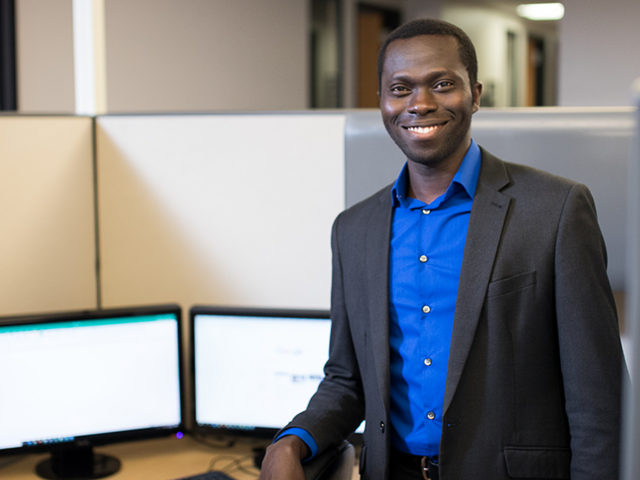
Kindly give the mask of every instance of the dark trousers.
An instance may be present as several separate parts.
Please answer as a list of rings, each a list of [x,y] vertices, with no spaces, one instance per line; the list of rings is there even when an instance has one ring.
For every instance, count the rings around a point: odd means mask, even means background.
[[[406,454],[392,449],[389,470],[389,480],[423,480],[421,464],[421,457]]]

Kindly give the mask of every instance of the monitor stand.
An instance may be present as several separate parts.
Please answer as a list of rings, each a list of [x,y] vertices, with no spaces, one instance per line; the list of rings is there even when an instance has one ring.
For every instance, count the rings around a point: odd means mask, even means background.
[[[74,480],[89,480],[103,478],[116,473],[120,468],[120,461],[116,458],[111,456],[94,453],[91,447],[85,446],[61,450],[51,454],[51,458],[45,460],[39,463],[36,467],[36,472],[40,477],[51,480],[73,479]]]

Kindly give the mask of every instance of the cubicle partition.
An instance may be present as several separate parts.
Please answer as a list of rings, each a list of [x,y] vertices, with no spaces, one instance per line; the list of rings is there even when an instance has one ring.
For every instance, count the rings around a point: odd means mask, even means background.
[[[636,480],[640,471],[640,353],[640,286],[640,78],[635,82],[633,90],[636,107],[635,117],[636,121],[634,142],[629,164],[628,179],[627,237],[627,246],[626,251],[628,268],[626,270],[627,316],[632,344],[632,351],[627,353],[626,360],[631,372],[631,383],[626,383],[624,416],[622,474],[622,480]]]
[[[92,121],[91,117],[51,116],[7,116],[0,116],[0,229],[0,315],[9,315],[63,310],[97,308],[96,271]]]
[[[174,302],[186,309],[195,303],[292,308],[328,308],[330,284],[330,227],[338,212],[394,181],[405,159],[386,133],[378,110],[241,114],[144,115],[97,116],[94,131],[90,117],[0,117],[0,137],[3,147],[0,195],[3,232],[0,254],[0,314]],[[627,163],[633,132],[633,109],[537,109],[483,109],[474,116],[471,132],[478,143],[505,160],[528,164],[586,183],[594,194],[609,253],[609,273],[614,290],[624,291],[627,260],[624,252]],[[94,222],[94,145],[95,149],[98,221]]]
[[[102,297],[103,306],[109,306],[176,301],[185,309],[195,304],[297,308],[328,308],[330,284],[330,229],[334,218],[344,207],[344,114],[290,113],[286,114],[151,115],[105,116],[97,118],[98,192]]]
[[[609,275],[614,291],[624,291],[626,263],[625,259],[627,167],[634,130],[633,108],[528,108],[524,109],[482,109],[473,116],[472,135],[475,141],[492,153],[506,161],[524,164],[584,183],[590,188],[596,203],[599,220],[609,253]],[[377,109],[348,112],[345,132],[346,164],[346,205],[350,206],[386,185],[395,179],[405,159],[386,132]]]

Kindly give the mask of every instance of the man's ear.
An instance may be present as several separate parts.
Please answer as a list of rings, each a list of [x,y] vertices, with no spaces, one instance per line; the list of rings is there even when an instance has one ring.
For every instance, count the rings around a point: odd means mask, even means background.
[[[480,104],[480,96],[481,98],[482,90],[483,86],[481,82],[477,82],[472,89],[473,101],[473,113],[477,112],[479,108]]]

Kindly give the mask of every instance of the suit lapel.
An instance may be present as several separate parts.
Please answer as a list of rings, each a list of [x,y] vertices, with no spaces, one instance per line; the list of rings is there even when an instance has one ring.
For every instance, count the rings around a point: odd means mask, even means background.
[[[443,412],[446,413],[456,390],[474,338],[484,301],[511,198],[499,191],[510,182],[503,162],[482,150],[482,165],[470,217],[457,296],[447,375]]]
[[[370,307],[369,314],[370,327],[369,332],[368,348],[372,348],[375,369],[379,387],[387,411],[389,407],[390,375],[390,353],[388,323],[389,323],[388,284],[389,247],[392,215],[391,194],[389,188],[384,190],[379,198],[380,202],[373,211],[368,225],[366,238],[367,286],[367,292]]]

